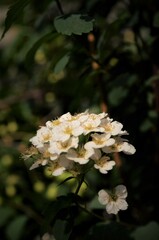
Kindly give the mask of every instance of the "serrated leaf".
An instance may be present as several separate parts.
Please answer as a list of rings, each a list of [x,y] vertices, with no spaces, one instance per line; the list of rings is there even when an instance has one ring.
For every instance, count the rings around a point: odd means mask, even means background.
[[[30,2],[30,0],[19,0],[13,4],[9,7],[5,21],[4,28],[4,30],[2,34],[1,39],[3,38],[6,33],[10,28],[13,23],[15,23],[15,22],[19,17],[22,13],[24,9]]]
[[[25,63],[26,61],[26,65],[30,65],[32,64],[34,60],[34,56],[39,47],[45,42],[49,41],[56,37],[57,35],[56,33],[50,32],[52,33],[48,33],[46,34],[36,41],[28,52],[26,56]]]
[[[54,23],[55,29],[58,30],[56,31],[65,35],[73,35],[71,34],[82,35],[83,33],[87,33],[93,30],[93,25],[94,19],[90,18],[88,15],[76,14],[73,14],[69,15],[59,16],[55,18]]]
[[[64,71],[64,69],[68,63],[70,58],[71,57],[67,54],[63,56],[56,64],[54,68],[54,72],[55,74],[60,73],[63,69]]]

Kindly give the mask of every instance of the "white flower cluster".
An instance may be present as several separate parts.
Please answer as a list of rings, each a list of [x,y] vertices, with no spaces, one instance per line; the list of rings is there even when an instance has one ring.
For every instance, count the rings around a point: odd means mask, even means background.
[[[78,174],[78,167],[84,165],[91,162],[93,167],[97,169],[102,173],[105,174],[112,169],[116,162],[110,159],[111,153],[118,152],[123,152],[127,154],[134,154],[135,150],[134,146],[128,143],[126,139],[122,138],[122,135],[127,135],[128,133],[122,130],[123,126],[120,122],[114,121],[108,117],[107,113],[93,114],[95,113],[90,113],[86,112],[74,115],[72,115],[68,112],[57,119],[52,121],[47,121],[45,126],[43,126],[38,130],[36,135],[29,140],[33,146],[29,152],[28,156],[32,156],[35,160],[33,164],[30,169],[32,169],[41,166],[48,166],[53,176],[61,175],[65,171],[72,172],[70,173]]]

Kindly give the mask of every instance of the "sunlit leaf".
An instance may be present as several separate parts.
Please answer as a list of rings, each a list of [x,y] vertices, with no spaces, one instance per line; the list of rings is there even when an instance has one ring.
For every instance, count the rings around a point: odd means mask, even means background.
[[[76,177],[74,177],[71,176],[67,178],[58,184],[58,186],[59,186],[72,179]]]
[[[60,16],[56,17],[54,21],[54,25],[57,31],[57,32],[61,33],[65,35],[70,35],[74,34],[78,35],[82,35],[83,33],[87,33],[93,30],[93,25],[94,19],[90,18],[88,15],[76,14],[71,14],[73,15],[68,15]]]

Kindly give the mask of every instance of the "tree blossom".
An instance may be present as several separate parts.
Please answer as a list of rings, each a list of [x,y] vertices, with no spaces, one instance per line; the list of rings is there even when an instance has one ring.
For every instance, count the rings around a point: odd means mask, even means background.
[[[92,148],[88,149],[86,149],[83,147],[80,148],[76,150],[74,149],[69,149],[68,153],[66,155],[67,158],[74,161],[75,162],[79,163],[80,164],[86,164],[89,160],[92,155],[93,155],[94,151]]]
[[[114,144],[115,142],[116,141],[112,138],[109,137],[112,135],[104,133],[103,134],[93,133],[95,134],[91,134],[92,140],[93,141],[88,142],[85,144],[85,148],[101,148],[105,146],[110,146]]]
[[[66,152],[71,148],[77,148],[78,146],[78,141],[79,141],[77,137],[73,137],[69,138],[69,139],[65,141],[61,141],[51,142],[50,147],[48,149],[49,152],[53,154],[55,153],[58,154],[65,152]]]
[[[108,115],[106,113],[102,113],[100,114],[90,114],[87,120],[83,123],[84,135],[86,135],[91,132],[101,132],[102,130],[101,126],[100,128],[99,126],[101,122],[101,119],[105,117],[106,116]]]
[[[103,131],[114,136],[116,135],[125,133],[126,135],[126,132],[122,131],[123,125],[119,122],[115,121],[111,122],[111,120],[107,118],[106,120],[105,118],[101,120],[100,128],[101,127],[105,130]]]
[[[127,141],[127,140],[121,138],[121,137],[118,137],[114,138],[115,142],[114,144],[110,146],[106,146],[102,148],[103,152],[108,153],[117,152],[121,152],[122,150],[125,154],[129,154],[130,155],[135,153],[136,151],[136,150],[133,145],[129,144]]]
[[[115,164],[115,161],[110,160],[110,157],[104,155],[103,157],[102,154],[100,150],[99,149],[95,149],[95,153],[91,156],[91,159],[95,161],[94,167],[99,170],[102,174],[104,174],[108,173],[108,171],[112,169]]]
[[[31,138],[30,141],[32,144],[38,148],[40,148],[44,146],[44,143],[46,143],[50,141],[52,137],[52,132],[46,127],[45,126],[41,127],[38,131],[37,129],[37,135]]]
[[[123,185],[117,185],[119,186],[115,187],[113,192],[109,193],[103,189],[98,192],[98,198],[99,202],[103,205],[106,205],[106,210],[108,213],[109,214],[117,214],[119,210],[126,210],[128,207],[128,205],[125,199],[127,196],[127,190],[125,186]]]
[[[85,168],[81,166],[93,161],[94,161],[94,164],[87,165],[91,168],[93,167],[99,170],[101,174],[105,174],[112,169],[115,164],[114,160],[110,160],[109,154],[115,152],[122,152],[126,154],[134,154],[135,150],[134,146],[128,143],[126,139],[121,138],[121,135],[128,134],[123,128],[122,124],[108,117],[108,114],[103,112],[98,114],[86,112],[73,115],[69,112],[53,120],[47,121],[45,125],[40,127],[37,131],[36,135],[30,139],[32,146],[25,154],[23,159],[33,158],[34,162],[30,169],[33,169],[40,166],[49,166],[53,175],[59,175],[66,171],[73,173],[74,176],[80,174]]]

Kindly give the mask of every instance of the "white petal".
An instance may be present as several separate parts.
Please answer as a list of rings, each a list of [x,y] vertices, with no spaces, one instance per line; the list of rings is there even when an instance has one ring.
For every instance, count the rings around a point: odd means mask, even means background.
[[[108,203],[106,207],[106,212],[107,210],[108,214],[117,214],[119,210],[118,205],[117,206],[116,202],[112,201]]]
[[[128,194],[127,191],[126,187],[123,185],[119,185],[115,187],[115,195],[116,193],[117,197],[122,198],[126,198]]]
[[[108,193],[104,190],[103,189],[99,191],[98,194],[98,198],[99,202],[103,205],[106,205],[109,201],[110,197]]]
[[[64,172],[65,168],[63,167],[59,167],[55,169],[52,173],[53,176],[58,176],[62,174]]]
[[[128,203],[123,199],[121,199],[119,198],[116,203],[118,206],[120,210],[126,210],[128,207]]]
[[[91,159],[95,160],[99,160],[101,157],[101,151],[98,149],[94,149],[94,153],[91,157]]]
[[[126,154],[130,154],[130,155],[135,153],[136,151],[135,147],[132,145],[126,142],[124,142],[123,145],[123,152]]]

